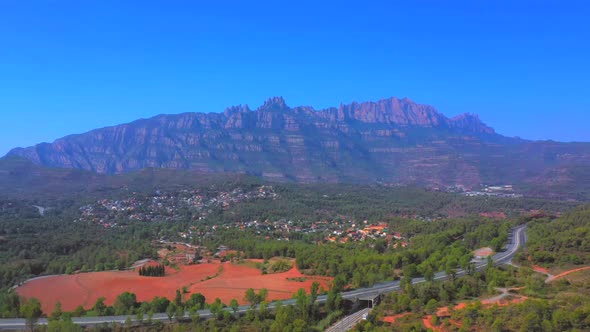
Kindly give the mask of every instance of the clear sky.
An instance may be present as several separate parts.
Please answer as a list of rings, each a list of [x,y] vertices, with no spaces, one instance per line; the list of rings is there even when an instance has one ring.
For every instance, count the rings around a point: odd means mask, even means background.
[[[434,1],[271,1],[87,0],[55,1],[0,0],[0,156],[15,146],[27,146],[100,127],[122,123],[163,113],[198,112],[221,112],[229,105],[248,104],[255,109],[268,97],[280,95],[292,106],[309,105],[319,109],[353,101],[365,101],[397,96],[432,105],[448,116],[472,111],[501,134],[532,139],[542,139],[590,141],[590,1],[502,1],[498,0]]]

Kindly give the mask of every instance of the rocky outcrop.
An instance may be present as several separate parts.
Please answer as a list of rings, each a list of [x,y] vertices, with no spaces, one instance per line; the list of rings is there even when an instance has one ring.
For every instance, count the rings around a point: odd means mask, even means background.
[[[253,174],[274,180],[305,182],[329,181],[380,182],[424,185],[433,187],[460,184],[470,188],[482,183],[511,183],[520,182],[550,174],[549,169],[575,164],[590,165],[590,149],[588,144],[574,146],[558,143],[557,147],[541,142],[532,142],[499,136],[475,115],[465,114],[449,119],[430,106],[418,104],[408,99],[391,98],[374,102],[353,103],[317,111],[310,107],[289,107],[282,97],[273,97],[256,110],[241,105],[228,108],[222,113],[188,113],[173,115],[162,115],[117,126],[99,129],[84,134],[68,136],[51,143],[43,143],[32,147],[14,149],[8,154],[21,156],[43,166],[83,169],[106,174],[121,173],[146,168],[192,169],[209,172],[233,172]],[[564,149],[568,151],[567,158],[563,154]]]

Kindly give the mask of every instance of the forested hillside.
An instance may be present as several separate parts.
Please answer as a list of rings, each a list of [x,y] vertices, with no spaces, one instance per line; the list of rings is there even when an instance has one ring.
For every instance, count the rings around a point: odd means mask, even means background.
[[[426,284],[389,295],[366,322],[357,327],[357,331],[388,331],[392,329],[404,331],[426,331],[428,325],[444,331],[480,330],[485,331],[586,331],[590,329],[590,249],[589,245],[590,215],[590,206],[583,206],[567,213],[559,218],[539,215],[520,218],[520,222],[528,222],[528,243],[515,265],[499,269],[491,268],[454,282]],[[387,323],[386,315],[397,315],[393,323]]]
[[[590,264],[590,206],[586,205],[566,214],[558,219],[546,218],[538,218],[533,220],[529,229],[529,241],[527,251],[533,263],[548,267],[572,265]]]

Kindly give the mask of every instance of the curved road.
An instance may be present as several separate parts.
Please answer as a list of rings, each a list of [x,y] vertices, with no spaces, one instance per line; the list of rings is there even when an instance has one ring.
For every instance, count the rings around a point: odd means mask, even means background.
[[[506,264],[510,262],[516,253],[526,242],[526,225],[521,225],[512,229],[505,251],[496,254],[492,258],[495,265]],[[368,297],[391,292],[400,289],[400,281],[393,281],[375,285],[372,287],[358,289],[341,293],[343,299],[354,300],[363,297]],[[104,316],[100,317],[89,317],[73,318],[73,322],[79,325],[86,326],[92,326],[106,323],[109,324],[114,322],[124,324],[128,317],[131,317],[132,321],[136,321],[135,316]],[[27,328],[25,319],[0,319],[0,329],[18,330]],[[152,321],[167,321],[169,317],[164,313],[153,314]],[[434,275],[434,280],[439,281],[449,279],[445,272],[439,272]],[[211,318],[213,316],[209,310],[202,310],[198,312],[200,318]],[[475,264],[475,270],[481,270],[487,265],[487,261],[483,261]],[[423,277],[411,279],[413,284],[418,284],[426,281]],[[456,278],[464,275],[468,272],[459,268],[455,274]],[[249,306],[239,306],[238,313],[242,314],[248,311]],[[323,303],[327,300],[327,295],[320,295],[317,300],[318,303]],[[290,300],[282,301],[282,305],[288,305],[295,304],[295,300]],[[38,320],[37,324],[47,324],[47,319],[43,318]],[[268,309],[273,309],[277,303],[270,303]],[[188,319],[188,312],[184,317]],[[225,307],[225,310],[232,310]]]

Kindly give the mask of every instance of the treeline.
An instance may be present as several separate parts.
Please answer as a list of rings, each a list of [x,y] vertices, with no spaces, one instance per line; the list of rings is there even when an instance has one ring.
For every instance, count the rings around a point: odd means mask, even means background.
[[[138,271],[140,276],[161,277],[165,276],[165,266],[161,264],[157,264],[159,265],[152,265],[144,266],[140,267]]]

